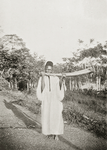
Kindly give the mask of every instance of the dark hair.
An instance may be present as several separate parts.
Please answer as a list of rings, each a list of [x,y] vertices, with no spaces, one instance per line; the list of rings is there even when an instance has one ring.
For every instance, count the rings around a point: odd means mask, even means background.
[[[48,61],[45,66],[45,69],[48,65],[49,66],[53,67],[53,62],[49,61]]]

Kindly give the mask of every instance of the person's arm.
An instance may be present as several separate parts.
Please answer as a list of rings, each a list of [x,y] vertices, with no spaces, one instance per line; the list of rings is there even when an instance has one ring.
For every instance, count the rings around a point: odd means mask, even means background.
[[[38,100],[42,101],[43,99],[43,91],[45,87],[44,78],[40,77],[38,83],[38,85],[36,91],[37,96]]]
[[[65,85],[65,78],[66,78],[65,74],[62,74],[62,76],[59,80],[59,81],[60,91],[63,85],[64,87]]]
[[[57,83],[57,89],[56,87],[57,93],[57,98],[60,100],[58,101],[62,101],[64,97],[66,88],[65,87],[64,82],[64,78],[63,80],[58,78]]]
[[[45,87],[44,75],[45,75],[42,71],[41,76],[42,74],[41,79],[41,93],[42,93]]]

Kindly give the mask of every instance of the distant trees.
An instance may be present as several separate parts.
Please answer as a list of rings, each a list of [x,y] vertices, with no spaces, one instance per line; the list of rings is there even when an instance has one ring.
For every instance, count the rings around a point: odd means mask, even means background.
[[[28,88],[33,84],[30,83],[33,83],[37,81],[39,71],[43,68],[45,61],[43,57],[38,57],[37,54],[32,55],[31,56],[30,51],[26,46],[22,39],[20,38],[16,35],[4,35],[0,40],[0,70],[4,70],[3,72],[4,78],[7,71],[8,73],[8,77],[11,84],[10,88],[14,87],[18,88],[14,85],[17,85],[17,82],[19,82],[23,80],[26,81]],[[13,86],[12,84],[13,82]]]
[[[89,44],[90,45],[84,45],[84,42],[80,39],[78,40],[80,48],[75,52],[73,52],[73,56],[68,58],[63,58],[64,64],[62,64],[62,68],[63,72],[73,72],[77,70],[86,69],[84,68],[92,67],[94,71],[94,74],[82,76],[77,78],[72,78],[73,82],[82,81],[87,81],[91,79],[91,81],[95,82],[96,81],[98,82],[99,86],[98,85],[98,90],[100,90],[100,83],[104,83],[107,78],[107,40],[103,46],[101,43],[93,44],[94,40],[95,39],[90,39]],[[78,87],[78,83],[76,83],[77,88]],[[60,71],[61,69],[61,63],[60,65]],[[74,82],[73,84],[75,84]],[[58,65],[59,67],[59,64]]]
[[[37,81],[39,73],[39,71],[42,71],[45,61],[44,57],[40,57],[35,53],[31,56],[30,51],[26,46],[26,45],[23,40],[19,37],[17,35],[13,34],[14,35],[6,35],[1,38],[0,39],[0,75],[1,75],[9,81],[11,90],[12,89],[17,88],[18,83],[25,82],[27,85],[27,90],[28,90],[33,87],[34,87]],[[92,81],[96,81],[98,77],[99,82],[104,83],[107,78],[107,40],[103,46],[100,42],[95,45],[93,45],[94,39],[90,39],[89,44],[88,46],[84,45],[84,41],[80,40],[78,40],[80,48],[75,52],[74,51],[72,57],[67,58],[63,58],[63,63],[61,64],[56,64],[54,67],[54,72],[60,73],[69,72],[73,72],[79,70],[84,69],[88,67],[93,67],[94,71],[94,75],[90,77]],[[83,81],[87,80],[89,76],[85,77],[84,76],[80,77],[72,78],[73,82]],[[73,83],[74,86],[78,88],[78,82],[77,84]],[[69,81],[67,78],[67,82]]]

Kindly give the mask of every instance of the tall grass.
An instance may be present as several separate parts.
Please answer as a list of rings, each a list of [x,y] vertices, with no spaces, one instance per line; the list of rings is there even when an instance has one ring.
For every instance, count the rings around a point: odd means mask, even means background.
[[[95,97],[91,95],[87,95],[84,93],[80,91],[66,91],[65,97],[63,101],[64,106],[63,115],[65,120],[70,124],[75,124],[80,127],[85,129],[94,133],[98,136],[105,138],[107,138],[106,131],[107,133],[107,129],[106,127],[107,125],[106,118],[105,118],[107,113],[106,106],[106,98],[101,98]]]
[[[70,104],[71,103],[76,105],[77,103],[78,107],[81,107],[87,111],[92,111],[96,113],[99,113],[103,115],[106,115],[107,112],[106,107],[106,100],[107,102],[106,98],[100,97],[101,98],[97,97],[96,97],[92,95],[88,95],[87,93],[87,96],[84,92],[78,91],[68,91],[70,90],[66,91],[65,97],[64,100],[65,105],[67,105],[68,102]]]

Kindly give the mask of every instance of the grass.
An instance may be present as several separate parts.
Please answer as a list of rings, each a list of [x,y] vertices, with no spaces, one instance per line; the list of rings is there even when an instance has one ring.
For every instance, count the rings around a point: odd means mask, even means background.
[[[106,125],[107,127],[106,116],[107,112],[106,107],[106,98],[100,97],[100,98],[85,94],[80,91],[81,92],[77,91],[70,92],[72,91],[67,91],[63,102],[64,104],[64,108],[63,115],[65,119],[70,124],[76,124],[78,127],[83,128],[86,130],[90,131],[94,133],[98,136],[105,138],[107,138],[106,131],[107,133]]]
[[[13,90],[15,91],[9,90],[3,90],[1,93],[1,95],[8,97],[9,101],[13,103],[15,103],[24,107],[25,107],[32,112],[36,114],[40,113],[40,108],[41,102],[37,100],[36,93],[36,89],[32,89],[32,92],[30,94],[26,91],[20,92],[22,91]]]
[[[102,137],[104,137],[105,132],[106,128],[105,126],[107,122],[105,120],[106,112],[107,114],[106,107],[106,98],[99,98],[89,95],[87,95],[78,91],[66,91],[65,97],[63,101],[64,109],[63,113],[64,119],[65,121],[66,119],[69,124],[74,124],[83,129],[93,132],[97,135],[99,135]],[[9,98],[11,102],[13,102],[25,107],[32,112],[36,114],[39,114],[40,112],[40,108],[41,102],[37,100],[36,93],[36,89],[31,89],[32,92],[28,94],[27,92],[14,91],[8,90],[2,91],[1,94]]]
[[[80,92],[82,91],[78,92],[80,91],[67,91],[64,99],[64,105],[66,106],[70,106],[74,108],[78,111],[82,113],[85,112],[87,113],[87,111],[89,115],[93,117],[95,117],[92,115],[95,115],[96,118],[96,115],[95,114],[98,114],[99,117],[99,115],[101,116],[105,116],[107,112],[106,107],[106,100],[107,102],[106,98],[100,98],[92,96],[87,95],[83,95],[85,94]]]

